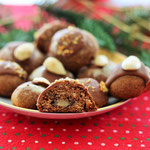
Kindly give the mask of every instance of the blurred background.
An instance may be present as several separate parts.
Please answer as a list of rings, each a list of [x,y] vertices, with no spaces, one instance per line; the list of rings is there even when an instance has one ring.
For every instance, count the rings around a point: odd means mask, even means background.
[[[8,0],[0,0],[0,48],[2,48],[7,42],[15,40],[30,41],[34,41],[34,35],[35,31],[41,27],[45,23],[51,22],[54,20],[58,19],[69,22],[76,25],[78,27],[87,30],[93,34],[97,39],[99,43],[100,48],[106,50],[111,53],[118,51],[124,54],[129,55],[133,54],[138,56],[146,65],[150,66],[150,0],[86,0],[14,0],[16,1]]]
[[[144,1],[140,0],[110,0],[106,3],[109,3],[109,5],[112,4],[110,5],[121,6],[131,6],[140,5],[144,6],[148,7],[146,6],[150,5],[150,1],[148,0],[142,0]],[[13,1],[11,0],[0,0],[1,5],[2,4],[13,5],[26,5],[39,4],[44,3],[42,2],[46,0],[20,0],[22,1],[18,0]],[[57,1],[58,0],[49,0],[50,3],[53,3]]]

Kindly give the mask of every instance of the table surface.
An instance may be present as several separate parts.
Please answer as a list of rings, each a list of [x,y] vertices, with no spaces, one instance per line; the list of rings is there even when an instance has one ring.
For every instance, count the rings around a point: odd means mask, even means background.
[[[14,149],[19,150],[101,150],[99,149],[108,150],[142,150],[150,150],[150,91],[136,98],[132,99],[130,102],[119,108],[115,110],[105,114],[93,117],[83,119],[71,120],[51,120],[34,118],[21,115],[15,113],[8,110],[0,105],[0,149],[5,150],[10,150]],[[19,10],[26,10],[25,13],[30,13],[35,11],[35,7],[27,7],[24,9],[21,7],[11,7],[12,15],[18,15]],[[24,25],[21,22],[20,25]],[[23,14],[23,11],[20,13]],[[18,27],[18,24],[15,25]]]
[[[100,149],[107,150],[112,149],[125,150],[127,149],[138,150],[142,149],[149,150],[150,148],[150,94],[149,92],[144,94],[137,98],[132,99],[130,102],[119,108],[115,110],[105,114],[94,117],[87,118],[83,119],[71,120],[51,120],[34,118],[21,115],[11,112],[0,105],[0,149],[7,150],[11,149],[24,150],[24,149],[29,150],[29,149],[34,150],[88,150],[86,149],[96,150]]]

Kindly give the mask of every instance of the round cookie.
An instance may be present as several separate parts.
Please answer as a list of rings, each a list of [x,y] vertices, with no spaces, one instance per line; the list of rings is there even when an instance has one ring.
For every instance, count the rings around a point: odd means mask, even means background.
[[[30,80],[32,80],[37,77],[43,77],[50,81],[50,82],[54,82],[57,79],[64,78],[68,77],[73,78],[73,74],[68,71],[67,72],[63,66],[63,65],[60,61],[53,57],[49,57],[44,61],[43,66],[41,66],[36,69],[30,74],[29,79]]]
[[[99,56],[96,56],[94,61],[93,62],[90,66],[88,66],[81,68],[77,76],[79,78],[92,78],[98,81],[99,82],[104,81],[108,80],[107,79],[113,71],[115,68],[117,64],[108,60],[106,56],[102,55],[97,55]]]
[[[21,42],[17,41],[19,42],[11,42],[6,45],[0,52],[0,59],[2,59],[10,61],[14,61],[18,63],[21,67],[29,73],[33,72],[32,71],[43,63],[45,57],[44,56],[41,52],[38,51],[32,43],[25,42]]]
[[[36,78],[32,81],[28,82],[26,82],[17,87],[13,93],[11,97],[11,101],[13,105],[24,108],[32,109],[36,109],[37,108],[36,105],[38,97],[40,94],[40,93],[44,91],[47,86],[48,88],[48,86],[50,83],[47,79],[43,78]]]
[[[93,98],[93,100],[94,100],[97,107],[99,108],[103,106],[107,105],[108,101],[107,91],[103,92],[105,91],[102,91],[100,86],[101,86],[95,79],[89,78],[84,78],[82,79],[78,79],[78,81],[84,85],[86,87]]]
[[[129,57],[125,59],[122,63],[118,65],[114,71],[109,77],[106,82],[106,85],[108,89],[109,87],[109,91],[112,96],[119,99],[127,99],[135,97],[140,95],[143,91],[144,90],[149,79],[149,73],[146,67],[137,57],[133,56],[129,56]]]
[[[51,42],[52,37],[56,31],[57,33],[57,31],[65,28],[69,25],[67,23],[63,22],[61,22],[57,20],[58,21],[54,21],[51,23],[44,24],[35,34],[35,43],[38,49],[43,53],[47,53],[49,49],[49,46]]]
[[[26,71],[23,70],[17,63],[3,60],[0,60],[0,95],[3,96],[9,97],[16,88],[19,85],[25,82],[27,78],[27,74]]]
[[[61,61],[66,69],[74,73],[77,73],[80,68],[91,63],[92,59],[96,56],[96,54],[98,51],[99,47],[97,41],[94,36],[86,31],[82,30],[78,28],[69,26],[68,28],[60,30],[61,31],[56,32],[52,38],[52,40],[49,51],[49,55],[57,58]]]
[[[50,84],[50,86],[43,91],[40,95],[37,102],[37,108],[38,108],[40,112],[56,112],[67,113],[65,112],[72,113],[79,113],[84,112],[95,111],[97,108],[94,101],[92,97],[88,91],[86,87],[77,81],[72,79],[60,79]]]

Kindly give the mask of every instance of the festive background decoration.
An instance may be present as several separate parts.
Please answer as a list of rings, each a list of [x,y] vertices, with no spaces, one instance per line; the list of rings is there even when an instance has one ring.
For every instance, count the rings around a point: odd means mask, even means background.
[[[103,18],[108,18],[109,22],[107,24],[106,19],[97,20],[88,19],[82,15],[76,13],[71,11],[66,10],[56,9],[52,7],[49,7],[45,8],[47,12],[51,13],[60,18],[64,18],[68,21],[75,24],[76,26],[87,30],[90,32],[95,35],[95,36],[99,42],[100,47],[105,48],[112,51],[118,50],[123,53],[127,55],[129,55],[133,54],[138,56],[146,65],[150,66],[150,53],[148,49],[145,49],[144,44],[148,47],[150,38],[140,32],[138,32],[138,38],[137,40],[137,36],[133,35],[137,33],[137,32],[134,28],[130,27],[132,25],[127,25],[111,16],[107,14],[104,15]],[[144,38],[146,39],[144,42]]]
[[[150,47],[150,23],[148,22],[150,17],[150,9],[146,9],[141,7],[135,8],[125,8],[121,9],[105,7],[103,6],[100,11],[100,7],[96,8],[96,4],[89,1],[87,1],[88,3],[77,1],[77,4],[82,6],[78,7],[74,7],[77,6],[70,0],[69,6],[59,2],[55,4],[57,6],[49,5],[47,6],[43,5],[35,9],[37,10],[34,16],[28,16],[29,14],[26,15],[26,20],[30,20],[32,24],[28,30],[28,32],[19,31],[11,31],[15,21],[21,19],[21,17],[14,17],[17,19],[13,19],[9,17],[5,17],[7,19],[2,19],[0,23],[2,30],[6,32],[9,31],[6,35],[0,34],[0,49],[9,41],[14,40],[22,40],[33,41],[33,36],[34,30],[40,27],[44,22],[48,22],[53,20],[54,18],[52,15],[72,23],[78,27],[87,30],[93,34],[97,39],[101,48],[104,48],[110,51],[119,51],[127,55],[133,54],[138,56],[146,65],[150,66],[150,51],[149,53]],[[66,6],[78,12],[82,10],[81,14],[69,10],[65,10]],[[3,8],[2,11],[3,11],[9,8]],[[8,10],[7,16],[10,14]],[[27,35],[31,36],[29,39]],[[57,8],[61,6],[61,9]],[[7,15],[4,15],[0,17],[3,17]],[[80,9],[81,7],[85,9]],[[103,8],[108,8],[104,10]]]

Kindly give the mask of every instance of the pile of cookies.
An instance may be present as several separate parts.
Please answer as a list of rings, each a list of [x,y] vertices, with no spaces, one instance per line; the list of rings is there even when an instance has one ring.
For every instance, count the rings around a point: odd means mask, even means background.
[[[118,99],[124,100],[138,96],[143,92],[150,77],[150,73],[149,68],[144,65],[136,56],[130,56],[119,64],[117,64],[109,60],[106,56],[98,54],[99,48],[96,38],[90,33],[84,30],[78,28],[68,23],[57,21],[43,25],[35,34],[35,39],[34,43],[22,42],[15,41],[7,44],[0,52],[0,96],[11,97],[12,104],[19,107],[33,109],[37,109],[41,112],[53,112],[68,113],[66,112],[76,113],[94,111],[108,104],[108,97],[112,96]]]

